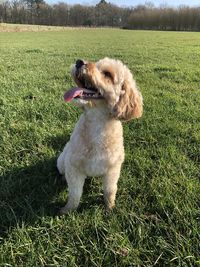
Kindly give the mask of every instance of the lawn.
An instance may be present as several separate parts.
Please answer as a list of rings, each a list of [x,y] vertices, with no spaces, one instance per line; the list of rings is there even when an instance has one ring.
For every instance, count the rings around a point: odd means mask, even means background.
[[[199,177],[200,163],[200,33],[132,31],[112,29],[73,29],[75,30],[36,32],[0,32],[0,206],[0,266],[145,266],[200,266],[200,182]],[[70,66],[78,57],[95,61],[105,56],[121,59],[131,69],[144,97],[144,113],[142,118],[124,124],[124,132],[126,157],[119,182],[116,206],[112,212],[107,213],[104,208],[100,178],[87,178],[81,203],[78,210],[62,217],[57,216],[57,209],[66,203],[67,194],[66,185],[60,182],[55,171],[56,159],[69,137],[80,114],[79,110],[70,104],[63,104],[63,92],[74,85],[70,75]]]

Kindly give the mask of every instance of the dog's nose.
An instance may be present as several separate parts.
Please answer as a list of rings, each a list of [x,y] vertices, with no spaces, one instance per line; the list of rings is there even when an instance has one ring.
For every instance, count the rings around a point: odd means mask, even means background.
[[[76,61],[76,68],[79,69],[80,68],[85,64],[83,60],[79,59]]]

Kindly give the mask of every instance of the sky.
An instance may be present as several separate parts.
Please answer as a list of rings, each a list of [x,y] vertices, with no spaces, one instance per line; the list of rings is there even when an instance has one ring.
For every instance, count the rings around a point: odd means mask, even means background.
[[[200,6],[200,0],[151,0],[153,1],[145,0],[109,0],[106,1],[115,4],[119,6],[136,6],[140,4],[145,4],[146,2],[150,2],[154,4],[156,6],[165,5],[166,3],[169,7],[170,6],[174,7],[182,5],[193,6]],[[65,2],[69,4],[75,4],[94,5],[100,1],[97,0],[46,0],[46,2],[50,3]]]

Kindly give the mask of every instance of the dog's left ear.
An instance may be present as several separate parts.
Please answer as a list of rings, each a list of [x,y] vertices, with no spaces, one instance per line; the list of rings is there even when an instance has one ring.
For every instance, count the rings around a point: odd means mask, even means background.
[[[128,120],[130,120],[134,118],[138,118],[142,116],[143,108],[143,99],[141,94],[137,88],[134,80],[132,81],[124,81],[123,86],[122,84],[121,94],[119,100],[114,107],[113,112],[114,116],[119,119],[127,121]]]

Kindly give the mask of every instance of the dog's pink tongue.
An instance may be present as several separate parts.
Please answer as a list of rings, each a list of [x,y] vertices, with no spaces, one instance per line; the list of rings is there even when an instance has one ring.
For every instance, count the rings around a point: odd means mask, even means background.
[[[64,98],[65,102],[69,102],[76,97],[80,95],[82,95],[83,91],[83,88],[81,88],[75,87],[77,88],[73,88],[69,90],[66,92],[65,91]]]

